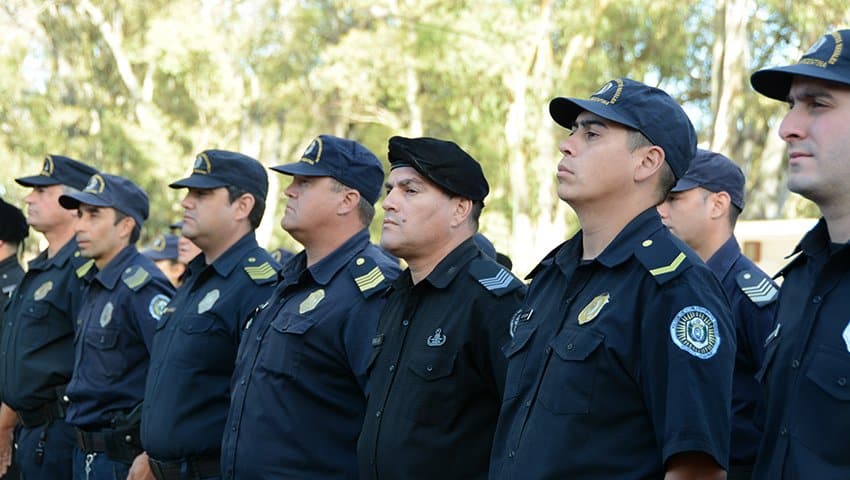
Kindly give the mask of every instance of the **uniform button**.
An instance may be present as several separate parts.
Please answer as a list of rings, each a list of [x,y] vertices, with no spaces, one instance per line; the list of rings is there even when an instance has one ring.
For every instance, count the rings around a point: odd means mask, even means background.
[[[786,436],[788,433],[787,428],[783,427],[782,427],[779,432],[781,436]]]
[[[515,451],[511,450],[513,451],[510,451],[508,455],[510,459],[515,457]]]
[[[402,325],[406,327],[407,326],[409,325],[409,322],[406,318],[404,321],[403,319]]]
[[[532,403],[532,401],[531,400],[527,400],[525,404],[526,407],[529,408],[531,407]]]
[[[389,371],[392,372],[395,370],[395,365],[393,364],[389,366]]]
[[[574,345],[570,343],[571,344],[568,344],[566,348],[567,348],[568,351],[570,351],[574,349]]]
[[[796,369],[799,368],[800,364],[800,363],[797,359],[793,360],[791,364],[792,368]]]
[[[244,379],[240,381],[240,385],[245,385],[246,383],[246,382]]]
[[[69,403],[70,401],[69,397],[67,395],[63,395],[62,399],[64,403]]]
[[[132,444],[133,439],[131,435],[126,435],[124,439],[126,443],[130,444],[131,442]]]
[[[235,431],[233,432],[237,431],[237,427],[236,426],[232,426],[232,431]]]
[[[846,377],[842,377],[837,380],[837,384],[842,387],[846,386],[847,382],[847,381]]]
[[[822,299],[823,298],[819,295],[817,295],[812,298],[812,303],[817,304],[821,303]]]
[[[551,347],[547,346],[545,349],[545,354],[547,355],[551,353],[552,349]]]
[[[426,365],[426,371],[430,373],[431,371],[432,373],[433,369],[432,365],[428,365],[427,367]]]
[[[382,413],[379,409],[375,414],[376,418],[380,418]]]

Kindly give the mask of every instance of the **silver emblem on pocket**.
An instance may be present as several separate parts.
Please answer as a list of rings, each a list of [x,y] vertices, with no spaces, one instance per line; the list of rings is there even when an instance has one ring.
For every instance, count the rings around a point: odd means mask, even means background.
[[[446,340],[446,335],[443,334],[441,328],[437,328],[434,333],[434,334],[428,337],[426,342],[429,347],[439,347],[445,344]]]
[[[105,327],[109,324],[111,320],[114,307],[112,303],[108,302],[104,307],[102,311],[100,316],[99,321],[101,327]]]
[[[209,291],[198,304],[197,308],[198,314],[202,314],[211,309],[219,298],[221,292],[217,289],[212,289],[214,290]]]

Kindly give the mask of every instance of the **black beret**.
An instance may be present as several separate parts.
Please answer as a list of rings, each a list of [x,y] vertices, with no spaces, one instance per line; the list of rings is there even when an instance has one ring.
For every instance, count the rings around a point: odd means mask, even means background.
[[[0,240],[13,243],[18,244],[28,236],[28,225],[22,211],[16,207],[0,199]]]
[[[453,142],[426,137],[418,138],[408,138],[396,136],[389,139],[389,148],[388,157],[392,169],[407,166],[412,167],[422,175],[449,193],[476,201],[482,201],[489,192],[489,186],[479,163],[466,152]]]

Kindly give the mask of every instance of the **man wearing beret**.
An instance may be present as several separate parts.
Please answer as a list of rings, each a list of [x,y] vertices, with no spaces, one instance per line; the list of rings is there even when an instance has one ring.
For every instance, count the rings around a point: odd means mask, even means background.
[[[141,431],[142,445],[150,459],[148,463],[144,455],[131,467],[130,478],[148,478],[148,467],[157,479],[220,479],[220,450],[230,396],[230,383],[241,333],[251,313],[273,293],[279,266],[256,242],[254,231],[262,219],[268,187],[268,178],[264,168],[257,160],[240,153],[221,150],[206,150],[197,156],[190,176],[172,183],[170,187],[189,189],[182,202],[184,210],[182,233],[201,249],[201,254],[189,263],[187,275],[157,324],[144,397]]]
[[[377,320],[385,299],[383,294],[399,273],[399,266],[369,241],[369,227],[375,211],[373,206],[380,196],[384,180],[383,167],[374,154],[357,142],[324,134],[313,140],[299,161],[271,168],[293,178],[285,193],[288,202],[280,225],[306,248],[283,266],[281,284],[250,322],[239,351],[232,386],[232,396],[222,450],[222,471],[225,479],[276,478],[357,479],[356,444],[365,409],[366,371]]]
[[[737,344],[733,382],[731,453],[728,480],[750,480],[761,434],[756,419],[761,392],[755,377],[763,359],[764,342],[773,327],[778,288],[767,275],[742,253],[733,233],[736,221],[744,206],[745,177],[741,169],[725,156],[715,152],[698,149],[690,168],[674,187],[658,209],[663,222],[672,233],[692,247],[720,281],[730,302],[736,332]]]
[[[633,479],[637,478],[694,479],[723,478],[729,455],[731,387],[736,340],[729,307],[719,282],[696,254],[665,228],[655,207],[687,170],[696,150],[696,134],[684,110],[664,91],[623,77],[607,82],[588,99],[556,98],[548,105],[554,121],[572,132],[559,146],[563,156],[557,166],[558,196],[576,211],[582,230],[546,256],[533,272],[525,307],[512,321],[513,340],[503,349],[509,361],[503,406],[499,418],[490,473],[491,479]]]
[[[142,255],[153,261],[156,266],[166,275],[172,285],[176,287],[181,283],[181,277],[185,272],[187,263],[181,262],[179,258],[179,236],[170,233],[158,235],[146,248],[141,251]]]
[[[0,413],[0,459],[8,457],[12,432],[17,419],[21,426],[15,434],[16,461],[24,478],[51,480],[72,478],[71,462],[75,439],[75,429],[64,421],[66,404],[64,390],[71,376],[74,354],[73,343],[77,314],[82,305],[82,277],[93,262],[80,256],[74,236],[77,213],[63,209],[57,200],[62,194],[82,189],[96,170],[78,161],[61,155],[48,155],[39,174],[15,179],[18,184],[33,189],[25,198],[28,224],[44,235],[48,243],[48,248],[28,264],[28,270],[7,306],[0,344],[0,397],[4,401]]]
[[[850,66],[850,29],[826,33],[794,64],[755,72],[750,79],[754,89],[767,97],[788,103],[790,107],[778,130],[788,149],[788,189],[816,202],[823,216],[818,224],[804,236],[794,251],[794,258],[780,272],[784,279],[778,302],[775,327],[765,342],[765,359],[758,375],[766,393],[765,429],[756,462],[754,479],[850,478],[850,384],[850,244]]]
[[[454,143],[438,139],[393,137],[389,141],[390,172],[386,187],[381,247],[406,261],[408,267],[392,285],[372,342],[366,414],[358,445],[360,479],[470,479],[486,477],[494,429],[504,385],[505,359],[500,349],[508,341],[509,318],[520,306],[525,287],[519,280],[481,251],[473,239],[489,188],[479,163]]]
[[[141,452],[139,433],[142,399],[155,327],[174,291],[168,280],[151,261],[140,254],[135,247],[144,221],[149,213],[148,196],[137,186],[126,178],[105,174],[94,174],[83,191],[62,195],[58,200],[64,208],[77,211],[76,239],[82,256],[93,260],[94,264],[83,277],[85,283],[84,304],[77,319],[78,327],[73,375],[65,392],[70,401],[65,420],[77,429],[77,444],[73,458],[74,480],[126,480],[131,463]]]

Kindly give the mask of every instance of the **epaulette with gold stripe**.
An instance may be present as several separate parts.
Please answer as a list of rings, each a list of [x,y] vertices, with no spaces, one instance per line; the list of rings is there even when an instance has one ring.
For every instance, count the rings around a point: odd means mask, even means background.
[[[94,265],[94,260],[90,259],[78,267],[75,271],[77,277],[82,278],[89,272]]]
[[[641,262],[651,275],[660,285],[676,277],[692,265],[691,261],[681,247],[673,240],[672,235],[663,227],[657,231],[648,238],[641,241],[635,251],[636,258]]]
[[[137,291],[150,281],[152,278],[151,274],[141,266],[137,265],[126,268],[124,271],[121,278],[124,283],[133,291]]]
[[[252,256],[247,259],[247,264],[244,266],[244,270],[253,281],[258,284],[265,284],[277,282],[277,265],[267,260],[260,261],[255,257]]]
[[[367,256],[358,256],[354,261],[349,264],[349,270],[360,292],[367,298],[376,293],[383,291],[390,283],[374,259]]]

